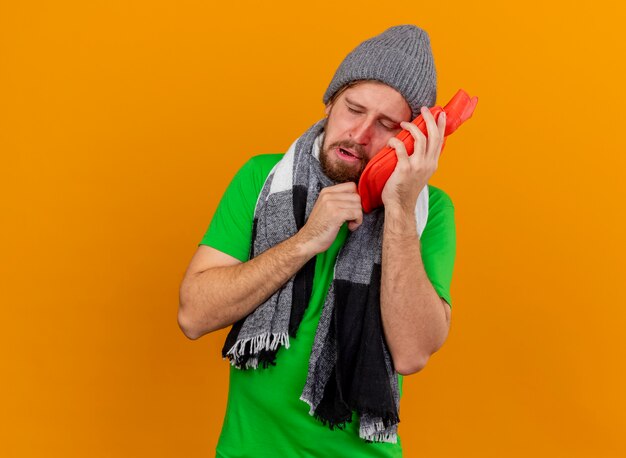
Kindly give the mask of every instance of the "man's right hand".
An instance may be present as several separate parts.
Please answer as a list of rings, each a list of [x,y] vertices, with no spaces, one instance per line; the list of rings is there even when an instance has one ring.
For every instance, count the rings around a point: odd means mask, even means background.
[[[306,223],[299,232],[297,236],[312,256],[327,250],[332,244],[335,239],[342,224],[347,221],[349,230],[354,231],[362,224],[363,214],[360,197],[357,192],[357,185],[353,182],[347,182],[322,189]]]
[[[350,230],[356,230],[362,222],[363,216],[360,200],[355,183],[350,182],[328,187],[322,190],[306,223],[299,232],[248,261],[244,262],[208,246],[200,245],[186,272],[180,288],[180,301],[178,317],[179,325],[188,338],[196,339],[205,334],[227,326],[246,316],[262,303],[299,271],[313,256],[328,249],[335,239],[342,224],[347,221]]]

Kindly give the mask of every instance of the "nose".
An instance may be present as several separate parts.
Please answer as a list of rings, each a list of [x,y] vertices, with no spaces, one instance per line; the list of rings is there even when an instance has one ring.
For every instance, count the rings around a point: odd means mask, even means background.
[[[370,142],[372,134],[372,130],[374,126],[372,120],[364,119],[355,125],[350,133],[350,135],[355,142],[362,145],[366,145]]]

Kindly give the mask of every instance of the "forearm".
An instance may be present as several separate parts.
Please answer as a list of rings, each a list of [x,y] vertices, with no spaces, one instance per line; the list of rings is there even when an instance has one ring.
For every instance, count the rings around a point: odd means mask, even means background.
[[[187,335],[191,338],[198,338],[205,334],[229,325],[248,315],[298,272],[301,267],[313,256],[303,247],[305,246],[297,234],[246,262],[231,266],[221,267],[214,267],[192,275],[182,283],[180,294],[180,312],[179,320],[184,321]]]
[[[441,300],[431,284],[423,265],[421,255],[421,248],[413,212],[409,212],[395,208],[386,208],[383,238],[381,290],[381,309],[382,321],[386,339],[397,371],[406,374],[416,372],[424,367],[430,355],[439,349],[447,337],[448,325],[445,311]]]

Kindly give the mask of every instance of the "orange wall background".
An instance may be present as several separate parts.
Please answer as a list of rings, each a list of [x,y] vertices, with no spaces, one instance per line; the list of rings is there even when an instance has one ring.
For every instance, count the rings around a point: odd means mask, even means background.
[[[605,0],[574,5],[569,2],[392,2],[295,2],[34,1],[6,2],[0,5],[1,296],[0,455],[8,457],[213,457],[226,404],[228,365],[219,354],[226,330],[190,342],[177,327],[178,288],[187,265],[211,219],[220,197],[236,170],[253,154],[285,151],[290,143],[323,115],[322,95],[340,61],[355,45],[393,25],[413,22],[429,31],[439,76],[439,103],[444,103],[461,87],[481,98],[475,116],[449,142],[431,183],[446,190],[456,206],[458,252],[452,286],[453,308],[450,338],[422,372],[405,379],[401,429],[406,457],[626,457],[626,315],[622,289],[624,282],[625,163],[624,8]]]

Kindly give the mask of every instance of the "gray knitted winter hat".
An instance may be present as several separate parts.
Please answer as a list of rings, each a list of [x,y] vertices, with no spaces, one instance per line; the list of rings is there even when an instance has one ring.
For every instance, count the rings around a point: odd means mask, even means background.
[[[323,101],[326,105],[334,94],[346,84],[358,80],[371,79],[380,81],[392,87],[401,93],[411,108],[413,119],[419,114],[421,106],[433,107],[436,102],[436,72],[428,34],[423,30],[413,25],[398,25],[390,28],[378,35],[363,42],[347,55],[337,70],[323,97]]]

